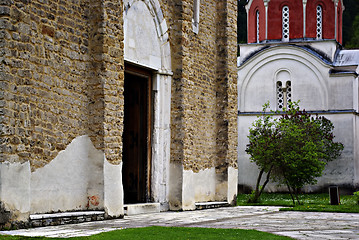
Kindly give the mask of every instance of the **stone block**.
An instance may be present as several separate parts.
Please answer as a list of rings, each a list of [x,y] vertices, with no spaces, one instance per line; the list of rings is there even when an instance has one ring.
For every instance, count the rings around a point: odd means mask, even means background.
[[[145,203],[141,204],[128,204],[124,206],[126,213],[126,215],[135,215],[140,214],[155,213],[160,212],[160,203]]]
[[[0,16],[10,16],[10,7],[6,6],[0,6]]]

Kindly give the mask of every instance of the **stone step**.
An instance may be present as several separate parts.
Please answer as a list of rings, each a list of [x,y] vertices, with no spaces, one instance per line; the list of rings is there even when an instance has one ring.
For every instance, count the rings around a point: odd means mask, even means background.
[[[227,202],[197,202],[196,204],[195,202],[196,210],[208,209],[212,208],[227,207],[231,205]]]
[[[160,203],[140,203],[136,204],[128,204],[124,205],[124,209],[125,215],[133,215],[151,213],[159,213],[160,211]]]
[[[65,212],[61,213],[41,214],[34,214],[30,215],[30,221],[31,227],[53,226],[58,225],[78,223],[104,220],[105,218],[105,212],[103,211],[78,211],[76,212]]]

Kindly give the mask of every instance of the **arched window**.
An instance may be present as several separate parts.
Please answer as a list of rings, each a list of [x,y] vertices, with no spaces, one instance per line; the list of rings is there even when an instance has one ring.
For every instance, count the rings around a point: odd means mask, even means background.
[[[259,12],[257,9],[256,14],[256,42],[259,43],[259,30],[260,32],[259,25]]]
[[[291,99],[292,95],[291,90],[291,81],[287,81],[286,84],[286,103],[293,101]],[[288,107],[287,105],[286,107]]]
[[[289,8],[288,6],[284,6],[282,9],[282,41],[289,41]]]
[[[283,108],[287,108],[288,106],[288,102],[291,102],[291,96],[292,98],[291,89],[291,81],[287,81],[284,87],[281,81],[277,81],[277,104],[278,110],[283,110]]]
[[[316,9],[316,38],[318,39],[322,39],[322,13],[323,15],[322,11],[322,8],[319,4]]]

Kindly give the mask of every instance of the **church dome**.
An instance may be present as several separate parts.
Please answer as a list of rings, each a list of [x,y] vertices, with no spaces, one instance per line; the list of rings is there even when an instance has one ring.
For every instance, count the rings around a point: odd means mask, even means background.
[[[281,41],[288,42],[292,40],[319,40],[330,39],[342,43],[342,13],[344,9],[342,0],[249,0],[246,6],[247,13],[248,33],[248,43],[258,43],[270,41]]]

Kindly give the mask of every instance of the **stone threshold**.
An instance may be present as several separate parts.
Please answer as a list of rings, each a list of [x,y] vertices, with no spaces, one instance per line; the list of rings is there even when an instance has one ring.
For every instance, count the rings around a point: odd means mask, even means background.
[[[134,215],[152,213],[159,213],[160,211],[160,203],[138,203],[136,204],[125,204],[124,207],[124,214],[129,216],[130,215]]]
[[[85,222],[96,221],[104,220],[105,218],[105,212],[103,211],[78,211],[74,212],[67,212],[47,214],[34,214],[30,215],[30,226],[33,227],[51,226],[68,224],[72,224]]]
[[[195,202],[196,210],[199,210],[215,208],[224,207],[228,207],[231,205],[227,202],[197,202],[196,204]]]

